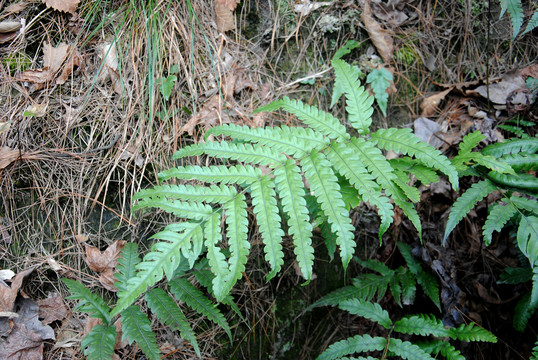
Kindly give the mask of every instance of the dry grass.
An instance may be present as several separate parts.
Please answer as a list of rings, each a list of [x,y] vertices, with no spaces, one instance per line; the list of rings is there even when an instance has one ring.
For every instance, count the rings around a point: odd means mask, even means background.
[[[246,91],[233,95],[234,101],[243,107],[230,121],[248,118],[247,110],[284,95],[297,97],[326,109],[330,103],[331,79],[328,64],[335,50],[349,39],[361,40],[363,47],[351,57],[368,52],[367,36],[351,13],[356,9],[335,4],[320,11],[321,15],[302,17],[292,11],[295,1],[242,1],[237,31],[223,36],[218,34],[212,9],[206,0],[183,1],[83,2],[78,6],[82,20],[74,21],[69,15],[51,11],[39,3],[33,3],[20,14],[30,20],[25,35],[0,48],[0,113],[4,119],[12,122],[10,130],[0,135],[0,146],[8,146],[26,155],[0,171],[0,267],[18,271],[34,265],[39,269],[32,279],[31,295],[39,299],[52,290],[67,294],[58,281],[61,276],[74,277],[94,286],[99,285],[84,262],[84,242],[102,249],[119,238],[147,245],[147,238],[172,219],[162,213],[144,213],[135,219],[130,211],[132,195],[141,189],[156,183],[158,172],[174,165],[170,158],[175,150],[200,139],[201,129],[192,135],[180,134],[180,130],[212,95],[225,92],[226,79],[232,69],[246,69],[249,81],[264,91]],[[393,107],[388,110],[396,119],[378,119],[379,123],[408,122],[418,116],[421,98],[434,88],[433,83],[451,84],[485,78],[487,69],[492,78],[517,66],[526,65],[538,57],[538,48],[530,35],[512,44],[506,17],[499,21],[496,9],[492,9],[492,33],[488,44],[484,43],[487,13],[478,13],[456,1],[411,1],[418,16],[401,28],[393,28],[397,49],[410,58],[396,58],[396,86],[402,90],[392,99]],[[266,284],[259,270],[264,266],[255,246],[246,279],[233,293],[251,329],[235,328],[238,342],[229,348],[239,358],[266,358],[261,348],[247,345],[265,341],[277,344],[286,342],[278,337],[281,320],[275,316],[275,297],[280,293],[280,284]],[[15,78],[23,69],[41,67],[42,48],[44,41],[74,43],[82,54],[85,62],[64,85],[49,85],[35,93]],[[119,60],[119,75],[125,91],[121,94],[115,93],[110,83],[95,80],[102,63],[99,47],[105,41],[115,41]],[[310,358],[315,350],[343,336],[325,333],[325,327],[313,322],[300,332],[312,335],[301,351],[301,358]],[[223,345],[216,340],[221,332],[205,323],[198,339],[205,358],[215,357]],[[167,74],[174,65],[179,65],[178,80],[168,102],[162,97],[157,80]],[[320,30],[319,23],[325,14],[348,20],[332,32]],[[23,111],[35,103],[49,103],[44,117],[24,117]],[[295,289],[300,282],[290,266],[280,281]],[[293,118],[271,113],[264,120],[267,124],[296,122]],[[319,298],[314,284],[296,294],[300,299]],[[192,358],[189,349],[171,353],[168,358]],[[424,64],[430,56],[436,60],[436,70],[430,72]],[[62,271],[50,270],[50,258],[61,264]],[[157,328],[165,342],[170,342],[166,329]],[[328,313],[328,322],[337,325],[341,321]],[[55,349],[48,358],[59,358],[61,350]],[[223,111],[221,121],[226,121],[231,112]],[[303,84],[301,80],[313,79],[313,85]],[[279,349],[273,348],[272,355],[279,356]],[[199,321],[190,314],[195,326]]]

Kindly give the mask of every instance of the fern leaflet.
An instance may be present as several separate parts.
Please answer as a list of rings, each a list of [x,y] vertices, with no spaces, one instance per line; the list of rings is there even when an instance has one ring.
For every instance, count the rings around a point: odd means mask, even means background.
[[[356,297],[360,294],[358,289],[354,286],[346,286],[337,289],[333,291],[319,299],[308,307],[307,311],[317,307],[328,306],[335,306],[342,302],[346,300],[352,299]]]
[[[204,296],[202,292],[189,282],[188,280],[180,278],[174,278],[169,282],[171,291],[178,300],[185,302],[188,306],[223,328],[228,335],[230,339],[232,338],[229,326],[226,320],[218,308],[208,299]]]
[[[495,343],[497,342],[497,338],[493,334],[486,330],[482,328],[477,326],[473,323],[467,325],[463,324],[456,328],[451,328],[450,331],[449,337],[463,341],[479,341]]]
[[[339,359],[347,355],[351,355],[351,354],[369,351],[380,351],[385,348],[387,341],[385,338],[379,337],[372,337],[366,334],[367,335],[359,335],[334,343],[317,358],[317,360],[326,360]]]
[[[84,355],[87,355],[87,360],[107,360],[111,359],[114,353],[114,348],[116,340],[116,331],[115,326],[111,325],[106,326],[104,325],[95,325],[92,329],[81,341],[81,347],[84,351]]]
[[[536,10],[533,14],[527,25],[525,30],[522,34],[522,35],[527,33],[533,30],[538,27],[538,10]]]
[[[444,236],[443,243],[445,243],[448,236],[456,226],[468,213],[476,204],[492,192],[496,190],[496,188],[489,180],[484,180],[477,183],[474,183],[462,196],[457,199],[452,208],[448,219]]]
[[[194,348],[198,356],[201,356],[199,348],[196,339],[196,337],[188,321],[183,313],[174,301],[163,289],[156,288],[147,292],[145,296],[146,302],[153,313],[165,324],[174,330],[179,330],[182,338],[190,342]]]
[[[512,39],[515,39],[519,32],[523,22],[523,12],[522,7],[521,0],[501,0],[501,12],[500,17],[502,17],[507,10],[509,13],[512,25],[513,31],[512,35]]]
[[[388,350],[404,359],[415,360],[435,360],[429,354],[425,352],[418,346],[413,344],[408,341],[403,341],[399,339],[394,339],[394,338],[389,341]]]
[[[517,234],[517,242],[520,249],[525,256],[529,259],[531,266],[533,266],[537,263],[538,259],[538,217],[534,216],[522,216],[518,229]]]
[[[346,300],[339,303],[340,309],[350,312],[352,314],[360,316],[368,319],[379,324],[389,330],[392,325],[392,322],[387,311],[381,308],[379,304],[366,301],[355,298],[355,299]]]
[[[509,219],[516,213],[517,209],[510,203],[505,204],[497,203],[492,204],[490,212],[483,227],[484,242],[486,246],[489,246],[492,240],[492,235],[494,231],[501,231]]]
[[[67,299],[79,300],[79,301],[75,309],[90,314],[92,317],[101,319],[106,325],[110,324],[113,316],[110,314],[110,310],[101,297],[93,293],[82,284],[73,280],[65,278],[61,280],[67,285],[71,294]]]
[[[141,311],[139,307],[133,304],[121,312],[122,320],[122,340],[128,339],[130,345],[135,340],[146,356],[150,359],[155,360],[159,360],[161,356],[161,353],[156,341],[155,335],[152,330],[150,321],[145,314]]]
[[[394,330],[401,333],[419,335],[425,336],[430,335],[437,337],[442,337],[449,336],[450,330],[445,328],[441,320],[436,318],[432,315],[421,314],[402,318],[394,323]]]
[[[181,179],[192,180],[194,179],[210,183],[217,182],[224,184],[232,184],[236,183],[241,184],[250,184],[256,181],[262,174],[260,168],[255,168],[249,165],[235,166],[228,166],[221,165],[219,166],[212,166],[204,167],[196,166],[178,167],[169,169],[159,173],[159,180],[166,180],[173,177]]]
[[[126,243],[124,246],[118,259],[117,272],[115,276],[117,280],[114,284],[116,288],[120,291],[125,291],[128,280],[136,275],[136,267],[140,260],[138,253],[138,247],[136,243]]]

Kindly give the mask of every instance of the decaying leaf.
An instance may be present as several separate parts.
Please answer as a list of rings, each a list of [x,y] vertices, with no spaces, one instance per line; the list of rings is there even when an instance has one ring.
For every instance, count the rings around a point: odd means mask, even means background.
[[[56,84],[63,84],[72,72],[76,66],[81,66],[83,62],[80,53],[70,45],[61,42],[57,47],[53,47],[51,43],[45,43],[43,47],[44,58],[43,56],[44,67],[40,69],[32,69],[22,72],[19,77],[19,81],[24,81],[36,84],[35,88],[32,90],[38,90],[44,87],[44,84],[55,80]]]
[[[467,95],[479,95],[489,100],[493,103],[499,105],[506,105],[508,97],[518,90],[526,88],[525,82],[520,73],[518,72],[511,72],[503,75],[499,81],[489,85],[489,93],[487,85],[482,85],[472,90],[467,91]]]
[[[452,89],[450,88],[442,92],[438,92],[425,98],[420,106],[422,110],[421,116],[425,117],[429,117],[434,115],[439,112],[439,105],[441,102]]]
[[[17,33],[15,30],[14,32],[6,33],[0,33],[0,44],[6,43],[16,38],[17,37]]]
[[[235,17],[232,10],[230,10],[227,6],[222,4],[217,0],[215,0],[214,6],[215,10],[217,26],[219,32],[224,33],[227,31],[235,29]]]
[[[372,0],[364,0],[362,3],[362,12],[360,18],[366,29],[371,40],[384,62],[388,64],[393,60],[394,47],[392,38],[387,31],[383,29],[379,23],[372,17],[372,12],[370,4]]]
[[[46,299],[38,300],[39,310],[39,318],[41,318],[43,324],[47,325],[55,321],[63,320],[67,315],[68,312],[63,299],[58,293],[52,293]]]
[[[425,117],[420,117],[414,121],[414,134],[418,137],[423,141],[428,143],[435,148],[439,148],[444,142],[435,135],[442,130],[442,127],[437,123]]]
[[[96,247],[86,244],[86,258],[85,260],[91,270],[101,273],[99,280],[102,285],[108,290],[113,291],[118,291],[114,286],[115,279],[114,274],[115,268],[117,264],[117,260],[126,241],[118,240],[111,244],[103,253]]]
[[[73,13],[75,12],[80,1],[81,0],[42,0],[46,5],[47,7],[52,8],[56,10],[69,13]]]
[[[117,94],[122,95],[122,85],[118,65],[118,61],[117,52],[116,48],[115,43],[106,42],[98,46],[100,53],[99,55],[103,62],[99,71],[98,78],[101,81],[111,80],[113,89]],[[128,83],[124,82],[124,86],[126,87]]]
[[[18,273],[15,277],[11,283],[11,286],[8,286],[4,283],[0,282],[0,313],[11,313],[14,307],[15,301],[17,297],[20,288],[25,277],[27,277],[34,270],[34,266],[30,268],[25,270]]]
[[[0,135],[5,132],[9,131],[11,125],[11,121],[6,121],[8,122],[0,122]]]
[[[15,273],[11,270],[0,270],[0,280],[4,281],[5,280],[11,280],[15,275]]]
[[[18,316],[13,319],[13,326],[9,335],[2,343],[2,351],[0,355],[1,359],[20,360],[37,360],[42,359],[43,355],[44,340],[55,340],[54,330],[51,327],[40,322],[38,318],[39,307],[37,303],[31,300],[20,297],[17,301],[18,312]]]
[[[40,104],[36,103],[31,105],[24,111],[23,116],[27,116],[42,117],[46,114],[47,106],[48,108],[48,103],[44,103]]]
[[[3,21],[1,22],[0,23],[0,33],[10,33],[16,31],[20,29],[22,25],[20,22],[16,21]]]
[[[2,14],[3,16],[7,16],[18,13],[25,9],[28,3],[29,2],[23,1],[19,1],[21,2],[14,3],[10,5],[5,8]]]
[[[216,0],[216,3],[218,3],[227,7],[229,10],[234,11],[237,6],[241,0]]]
[[[403,0],[388,0],[387,2],[378,0],[372,0],[372,11],[374,15],[378,18],[391,24],[395,26],[399,26],[409,19],[409,17],[404,11],[406,4],[409,1]],[[412,14],[416,16],[416,13]]]
[[[306,16],[312,12],[324,6],[328,6],[332,5],[333,2],[312,2],[308,0],[303,0],[301,4],[295,4],[294,9],[295,12],[300,14],[302,16]]]
[[[13,149],[3,146],[5,147],[0,147],[0,170],[5,168],[6,167],[18,158],[20,153],[17,149]]]

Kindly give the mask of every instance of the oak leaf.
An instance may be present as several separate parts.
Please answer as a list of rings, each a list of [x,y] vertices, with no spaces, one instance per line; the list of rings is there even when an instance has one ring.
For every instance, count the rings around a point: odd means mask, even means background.
[[[118,291],[114,286],[115,279],[114,274],[115,268],[117,264],[117,260],[126,241],[118,240],[111,244],[103,253],[97,248],[90,245],[86,245],[86,258],[85,260],[91,270],[101,273],[99,280],[102,285],[108,290],[113,291]]]
[[[73,14],[76,10],[80,0],[42,0],[44,4],[45,3],[47,7],[52,8],[56,10],[65,12]]]

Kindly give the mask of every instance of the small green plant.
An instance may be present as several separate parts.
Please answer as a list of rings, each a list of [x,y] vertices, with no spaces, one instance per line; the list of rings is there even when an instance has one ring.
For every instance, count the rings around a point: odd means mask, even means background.
[[[387,356],[397,356],[404,359],[431,359],[438,358],[439,354],[448,359],[464,359],[460,352],[446,340],[474,341],[497,342],[496,337],[484,329],[476,326],[472,323],[452,328],[446,328],[441,320],[432,315],[421,314],[406,316],[393,323],[388,312],[377,303],[371,301],[376,293],[379,301],[389,288],[395,301],[401,306],[400,298],[407,304],[413,303],[417,282],[422,285],[425,292],[440,309],[438,286],[435,278],[422,270],[421,265],[412,255],[410,248],[407,244],[399,243],[398,246],[409,268],[400,267],[396,270],[391,270],[384,264],[376,260],[361,261],[360,263],[371,270],[377,271],[380,275],[370,274],[362,274],[353,280],[354,286],[343,287],[325,296],[311,305],[309,309],[322,306],[337,306],[342,310],[368,319],[380,325],[387,331],[387,335],[383,337],[373,337],[367,334],[354,336],[332,344],[316,359],[320,360],[343,359],[358,354],[368,352],[378,352],[383,354],[383,359]],[[432,336],[435,340],[405,341],[396,336],[396,332],[405,335]]]
[[[93,293],[79,282],[69,279],[63,279],[72,295],[68,299],[78,300],[76,310],[88,313],[90,317],[100,319],[102,324],[96,325],[81,342],[81,347],[89,360],[105,360],[112,359],[116,342],[116,330],[115,323],[118,317],[121,321],[122,340],[127,339],[131,345],[135,341],[149,359],[161,359],[161,354],[150,321],[147,316],[138,305],[131,305],[124,309],[117,316],[111,315],[111,310],[102,297]],[[182,301],[190,308],[222,327],[231,338],[230,328],[226,320],[218,308],[197,288],[185,278],[185,266],[176,269],[168,284],[168,289],[174,296],[176,300],[166,291],[160,288],[153,288],[146,292],[145,297],[146,304],[153,314],[165,325],[174,330],[179,330],[182,338],[190,342],[199,357],[200,352],[194,331],[176,301]],[[127,243],[123,249],[118,262],[115,286],[119,291],[125,291],[129,279],[136,274],[136,267],[140,262],[137,245],[133,243]],[[209,274],[203,274],[204,270],[195,273],[198,280]],[[222,301],[237,309],[229,297]]]

